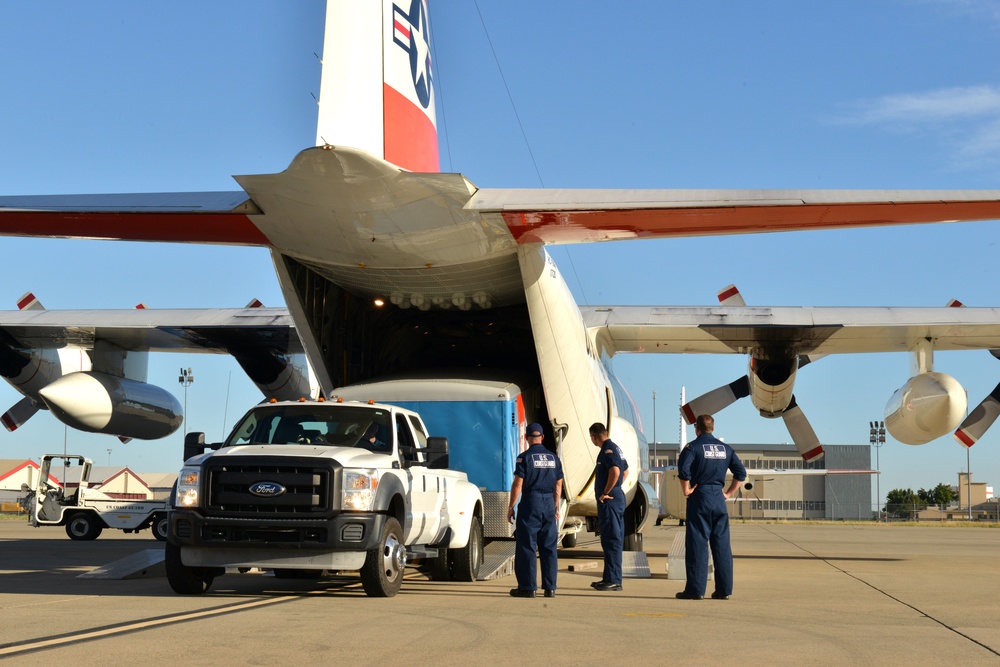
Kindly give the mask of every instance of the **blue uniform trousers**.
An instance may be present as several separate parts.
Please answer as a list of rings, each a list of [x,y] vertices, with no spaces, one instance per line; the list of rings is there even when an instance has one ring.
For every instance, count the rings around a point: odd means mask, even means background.
[[[536,550],[541,560],[542,586],[545,590],[555,590],[558,567],[557,552],[558,530],[556,523],[553,493],[530,492],[522,495],[518,507],[515,531],[516,544],[514,570],[519,590],[537,590],[536,563]]]
[[[731,595],[733,583],[733,564],[730,537],[729,517],[724,497],[720,486],[699,486],[687,500],[686,512],[685,561],[687,582],[685,592],[705,596],[708,572],[708,550],[710,545],[715,569],[715,592],[724,595]]]
[[[618,584],[622,584],[622,555],[624,536],[624,522],[625,500],[624,493],[620,487],[616,487],[612,492],[613,499],[607,500],[603,503],[598,502],[598,521],[602,548],[604,553],[604,567],[602,581]]]

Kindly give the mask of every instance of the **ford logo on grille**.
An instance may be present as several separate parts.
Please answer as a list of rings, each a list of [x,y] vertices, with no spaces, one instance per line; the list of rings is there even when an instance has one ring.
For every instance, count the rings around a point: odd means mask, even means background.
[[[254,495],[260,497],[276,497],[286,493],[286,488],[279,483],[267,481],[261,481],[250,485],[249,492]]]

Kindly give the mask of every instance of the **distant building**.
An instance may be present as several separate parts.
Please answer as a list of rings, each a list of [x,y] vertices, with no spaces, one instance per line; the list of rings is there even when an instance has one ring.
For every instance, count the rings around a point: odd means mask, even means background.
[[[753,488],[750,492],[743,491],[741,500],[732,504],[730,512],[733,517],[768,519],[805,519],[868,520],[874,517],[871,500],[873,475],[868,474],[842,475],[806,476],[789,475],[755,478]],[[871,448],[867,445],[824,445],[825,455],[821,460],[806,464],[793,445],[737,444],[730,443],[750,473],[762,469],[782,469],[793,470],[816,469],[845,470],[871,470]],[[654,467],[676,465],[680,446],[673,443],[657,443],[650,446],[651,459],[655,458]]]

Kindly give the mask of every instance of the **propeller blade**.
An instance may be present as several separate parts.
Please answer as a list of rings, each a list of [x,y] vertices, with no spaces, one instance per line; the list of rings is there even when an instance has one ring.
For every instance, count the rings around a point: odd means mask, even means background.
[[[793,395],[790,405],[782,414],[782,418],[791,437],[804,461],[809,462],[821,458],[824,454],[823,448],[811,425],[801,409],[797,404]]]
[[[26,292],[17,302],[17,306],[19,310],[44,310],[44,308],[32,292]]]
[[[717,296],[721,305],[728,306],[747,306],[737,287],[732,283],[718,292]]]
[[[749,376],[743,376],[733,382],[710,391],[680,407],[682,416],[688,424],[694,424],[698,415],[707,414],[712,415],[730,405],[739,399],[748,396],[750,392]]]
[[[972,411],[955,432],[953,438],[968,449],[974,445],[985,433],[1000,415],[1000,383],[990,394]]]
[[[10,408],[7,412],[0,416],[0,421],[8,431],[12,432],[21,426],[39,410],[39,405],[34,401],[28,397],[24,397]]]

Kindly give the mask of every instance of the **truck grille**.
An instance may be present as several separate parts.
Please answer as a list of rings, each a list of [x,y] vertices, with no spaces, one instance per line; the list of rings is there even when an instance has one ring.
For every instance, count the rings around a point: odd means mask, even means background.
[[[263,515],[275,518],[320,518],[331,513],[336,475],[332,465],[314,460],[302,465],[287,465],[287,458],[282,461],[251,459],[235,459],[207,466],[208,504],[206,508],[208,516],[218,513],[231,517],[259,517]]]

